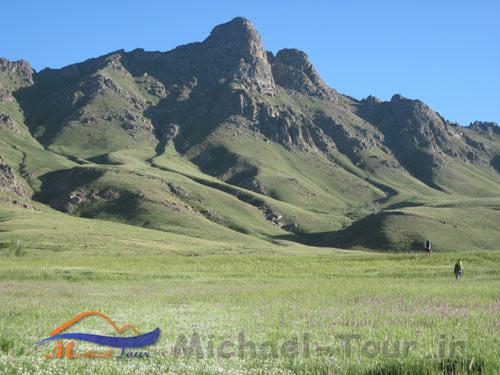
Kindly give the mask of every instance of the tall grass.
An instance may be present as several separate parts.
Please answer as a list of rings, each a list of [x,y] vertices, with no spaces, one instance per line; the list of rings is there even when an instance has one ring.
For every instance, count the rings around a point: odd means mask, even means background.
[[[466,255],[447,253],[428,258],[418,255],[347,254],[331,251],[313,254],[288,252],[271,255],[247,254],[163,254],[146,251],[144,255],[87,253],[83,251],[46,252],[43,256],[28,251],[23,257],[0,256],[0,366],[2,373],[91,373],[120,374],[150,373],[211,374],[224,373],[279,374],[493,374],[500,371],[498,325],[500,319],[499,278],[500,255],[491,252]],[[151,355],[149,359],[73,360],[44,360],[43,355],[53,349],[51,345],[32,346],[35,342],[47,336],[53,328],[80,312],[95,310],[108,314],[121,326],[129,321],[145,333],[159,326],[162,332],[159,342],[149,350]],[[204,354],[210,341],[228,340],[237,343],[239,332],[258,346],[268,341],[279,344],[309,334],[311,348],[309,356],[300,353],[292,358],[284,357],[252,356],[225,358],[174,357],[171,352],[180,334],[189,338],[195,332],[199,334]],[[362,346],[368,342],[398,342],[415,342],[414,348],[404,355],[394,358],[380,350],[374,355],[366,355]],[[110,334],[108,326],[95,318],[79,322],[78,331]],[[452,276],[453,263],[459,255],[467,268],[463,279],[457,283]],[[346,354],[339,334],[358,334],[361,339],[353,341],[351,356]],[[453,355],[450,350],[452,342],[462,342]],[[331,346],[326,352],[315,350],[319,346]],[[440,355],[440,341],[445,343],[444,355]],[[83,351],[85,344],[77,343]]]

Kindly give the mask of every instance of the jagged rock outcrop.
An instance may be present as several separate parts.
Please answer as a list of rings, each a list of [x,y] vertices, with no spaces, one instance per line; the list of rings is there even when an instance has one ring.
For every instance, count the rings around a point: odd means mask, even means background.
[[[433,166],[438,167],[442,164],[442,156],[448,156],[461,159],[465,161],[478,163],[482,160],[464,137],[462,132],[456,124],[452,124],[419,100],[411,100],[395,94],[389,102],[383,102],[374,97],[369,97],[361,101],[358,111],[359,115],[377,126],[384,135],[389,148],[397,155],[404,157],[406,155],[421,155],[426,154]]]
[[[282,87],[308,96],[317,97],[322,99],[335,101],[336,95],[335,91],[326,85],[319,75],[315,68],[309,60],[307,54],[296,49],[281,49],[274,57],[272,53],[268,52],[268,58],[272,65],[272,70],[275,82]]]
[[[162,142],[167,142],[167,141],[175,139],[179,133],[180,131],[180,126],[176,124],[165,124],[165,125],[158,127],[158,137],[161,143]]]
[[[13,89],[33,84],[33,79],[34,71],[29,63],[25,60],[13,61],[3,58],[0,58],[0,74],[7,78],[8,85]]]
[[[416,177],[433,187],[438,187],[433,183],[435,171],[446,165],[446,157],[459,159],[466,163],[481,164],[486,164],[490,158],[486,153],[466,138],[463,133],[456,124],[452,124],[419,100],[413,100],[405,98],[400,95],[394,95],[388,103],[371,96],[361,101],[357,110],[357,114],[377,127],[384,136],[384,143],[387,147],[396,157],[400,163]]]
[[[306,151],[316,146],[310,133],[309,126],[312,126],[311,121],[298,110],[291,106],[279,109],[266,105],[262,105],[259,109],[259,115],[257,121],[259,131],[263,133],[268,138],[275,142],[280,144],[289,149],[293,148],[294,146],[303,151]]]
[[[8,129],[10,131],[15,134],[20,134],[20,130],[18,126],[11,116],[7,114],[0,112],[0,127],[4,127]]]
[[[2,86],[1,81],[0,83],[0,102],[11,102],[15,100],[10,91],[10,90],[7,89],[3,87]]]
[[[319,112],[314,116],[314,124],[320,127],[323,133],[331,139],[334,143],[336,148],[354,162],[357,163],[360,159],[360,153],[380,144],[381,136],[378,132],[370,133],[355,127],[348,127],[336,121],[331,117],[324,113]]]
[[[21,197],[27,197],[27,192],[17,180],[12,168],[8,165],[4,159],[0,157],[0,192],[6,192],[17,195]]]
[[[407,99],[399,95],[394,95],[389,102],[380,102],[375,97],[370,97],[363,101],[360,109],[359,114],[376,125],[385,135],[390,142],[402,152],[418,149],[433,152],[441,152],[450,145],[451,139],[454,135],[454,131],[450,129],[448,122],[422,102],[418,100]]]
[[[275,86],[271,69],[260,36],[251,22],[245,18],[237,17],[229,22],[216,26],[204,41],[180,46],[168,52],[147,52],[141,49],[137,49],[129,53],[122,51],[114,52],[119,55],[121,64],[135,76],[150,76],[158,80],[165,88],[167,93],[176,97],[182,96],[187,97],[194,91],[203,90],[215,86],[235,84],[243,88],[257,93],[272,94]]]
[[[228,78],[241,83],[246,87],[262,93],[272,93],[274,89],[274,82],[270,65],[267,58],[260,36],[250,21],[242,17],[238,17],[229,22],[215,27],[208,38],[202,43],[205,54],[213,70],[213,74],[222,78]]]
[[[98,190],[86,191],[80,190],[69,192],[67,194],[59,196],[50,200],[49,204],[54,208],[60,211],[70,214],[74,214],[82,207],[88,204],[105,204],[117,201],[121,198],[123,194],[122,192],[109,189],[104,189],[102,190]]]
[[[495,122],[489,122],[475,121],[469,125],[469,128],[487,135],[492,136],[493,134],[500,135],[500,125],[499,125]]]

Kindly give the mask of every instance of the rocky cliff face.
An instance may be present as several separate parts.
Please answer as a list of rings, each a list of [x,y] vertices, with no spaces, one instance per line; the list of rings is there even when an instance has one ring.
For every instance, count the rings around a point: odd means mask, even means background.
[[[475,121],[469,125],[469,128],[487,135],[487,136],[491,137],[494,135],[500,135],[500,125],[499,125],[495,122],[487,122]]]
[[[16,134],[20,134],[20,130],[17,124],[12,117],[8,114],[0,112],[0,126],[3,127]]]
[[[120,56],[120,62],[131,74],[140,76],[146,74],[160,81],[167,90],[168,94],[179,94],[183,91],[190,93],[197,90],[211,88],[218,86],[228,85],[232,83],[243,88],[256,93],[273,94],[275,85],[270,65],[260,37],[251,22],[244,18],[238,17],[227,23],[216,26],[204,41],[180,46],[171,51],[163,53],[159,52],[146,52],[140,48],[129,53],[122,51],[115,52]]]
[[[12,111],[16,106],[9,106],[8,103],[12,103],[16,101],[13,93],[23,87],[30,86],[34,83],[33,78],[35,73],[28,62],[23,60],[17,61],[10,61],[0,57],[0,128],[6,129],[15,134],[20,134],[20,126],[16,121]]]
[[[332,101],[336,101],[336,95],[335,91],[326,85],[321,78],[305,53],[296,49],[282,49],[274,56],[268,52],[268,57],[272,64],[272,70],[274,78],[277,84],[286,89],[293,90],[304,95]]]
[[[18,182],[16,177],[11,166],[8,165],[4,159],[0,156],[0,192],[5,192],[13,194],[22,197],[28,196],[27,195],[26,189]]]
[[[458,159],[468,164],[487,164],[492,156],[489,150],[467,137],[464,133],[464,128],[450,122],[419,100],[411,100],[395,94],[388,103],[371,96],[360,102],[357,110],[357,114],[377,127],[384,136],[384,142],[401,164],[417,177],[430,184],[436,169],[445,166],[447,157]],[[478,122],[470,128],[479,129],[488,133],[494,133],[490,125]]]
[[[413,100],[407,99],[399,95],[394,95],[389,102],[381,102],[375,98],[370,97],[363,101],[358,113],[367,120],[375,124],[384,134],[388,142],[399,150],[396,152],[410,152],[414,150],[428,151],[434,153],[440,153],[447,149],[452,143],[452,139],[457,136],[448,122],[422,102],[418,100]]]
[[[211,73],[220,80],[227,79],[240,83],[245,87],[260,93],[273,93],[274,87],[274,81],[270,66],[260,36],[255,29],[251,22],[244,18],[238,17],[227,23],[215,27],[208,38],[202,44],[207,64],[213,70]]]
[[[28,62],[24,60],[14,61],[10,61],[4,58],[0,58],[0,72],[5,80],[5,84],[6,88],[15,89],[24,86],[33,84],[33,78],[34,72],[31,66]]]

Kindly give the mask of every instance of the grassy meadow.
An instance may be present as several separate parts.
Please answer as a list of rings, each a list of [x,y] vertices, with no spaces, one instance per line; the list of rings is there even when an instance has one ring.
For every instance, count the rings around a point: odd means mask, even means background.
[[[26,215],[25,210],[12,208],[0,211],[0,374],[61,373],[150,374],[154,373],[195,374],[241,373],[268,374],[438,374],[500,373],[500,319],[500,254],[495,252],[435,253],[431,258],[419,253],[382,254],[309,247],[283,241],[272,243],[242,235],[223,241],[198,239],[110,222],[69,217],[53,212]],[[149,350],[149,358],[117,359],[43,359],[53,349],[53,344],[34,345],[59,325],[81,312],[96,310],[110,316],[119,327],[129,322],[143,332],[161,328],[160,340]],[[88,318],[78,323],[78,331],[111,335],[110,328],[98,319]],[[183,334],[189,346],[194,333],[199,334],[201,351],[173,353]],[[463,259],[465,272],[462,281],[453,280],[452,269],[457,258]],[[250,346],[239,347],[242,332],[245,340],[255,342],[255,356]],[[352,335],[350,355],[345,348],[345,335]],[[230,342],[218,353],[218,346],[225,341]],[[80,351],[87,347],[84,343],[76,342]]]

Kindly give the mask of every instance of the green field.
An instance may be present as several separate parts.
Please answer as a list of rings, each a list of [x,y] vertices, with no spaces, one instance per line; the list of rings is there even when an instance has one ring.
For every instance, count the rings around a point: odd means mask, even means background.
[[[437,374],[498,373],[500,369],[499,351],[500,307],[500,254],[496,252],[436,253],[430,258],[420,253],[381,254],[308,247],[283,241],[272,244],[242,235],[221,243],[103,221],[73,218],[54,212],[27,214],[25,210],[12,208],[1,210],[0,237],[0,374],[61,373],[149,374],[153,373],[214,374],[218,373],[293,374]],[[120,326],[130,322],[145,333],[158,327],[162,330],[159,342],[149,349],[150,358],[116,359],[43,359],[52,349],[54,344],[32,345],[48,335],[56,327],[81,312],[96,310],[109,316]],[[194,331],[199,335],[204,358],[197,358],[197,353],[174,356],[171,351],[183,334],[190,343]],[[99,320],[88,318],[78,324],[79,331],[110,334],[109,327]],[[464,261],[465,277],[457,282],[452,275],[453,264],[459,256]],[[238,334],[256,343],[256,355],[247,347],[239,358]],[[216,347],[225,340],[233,342],[224,352],[236,352],[233,358],[219,358]],[[361,335],[353,342],[350,356],[343,347],[342,334]],[[282,344],[289,341],[299,346],[293,357],[281,352]],[[208,347],[210,341],[214,343],[214,356],[210,357]],[[444,358],[440,353],[441,344],[445,343]],[[451,353],[452,342],[456,342],[455,354]],[[79,351],[86,346],[77,342]],[[318,346],[331,348],[317,351]]]

